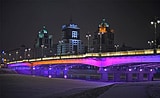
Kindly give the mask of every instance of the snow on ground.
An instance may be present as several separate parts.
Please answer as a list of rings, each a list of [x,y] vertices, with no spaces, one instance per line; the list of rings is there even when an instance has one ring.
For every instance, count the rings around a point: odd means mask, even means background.
[[[84,91],[92,88],[100,87],[112,84],[114,83],[101,82],[97,82],[81,80],[64,79],[60,78],[50,78],[44,77],[30,76],[14,74],[0,74],[0,98],[49,98],[50,95],[53,98],[55,98],[61,96],[69,95]]]
[[[135,82],[125,83],[117,84],[112,87],[107,91],[98,97],[99,98],[160,98],[160,81],[151,81],[147,82]]]
[[[0,74],[17,74],[17,72],[13,70],[5,68],[0,68]]]
[[[0,70],[0,98],[61,98],[59,97],[66,98],[76,98],[82,95],[84,97],[79,97],[82,98],[88,98],[87,95],[91,96],[93,96],[89,98],[96,98],[93,93],[97,93],[100,96],[97,98],[160,98],[160,81],[140,82],[130,82],[118,83],[98,82],[89,81],[81,80],[66,79],[58,78],[49,78],[45,77],[31,76],[15,74],[15,72],[10,70],[2,69],[4,70]],[[104,90],[104,87],[105,89],[107,85],[109,88]],[[115,85],[109,87],[108,85],[110,85],[113,84]],[[5,74],[7,73],[14,73],[14,74]],[[96,88],[98,87],[103,87],[101,88]],[[98,93],[100,91],[103,93]],[[105,91],[101,91],[101,90],[103,90]]]

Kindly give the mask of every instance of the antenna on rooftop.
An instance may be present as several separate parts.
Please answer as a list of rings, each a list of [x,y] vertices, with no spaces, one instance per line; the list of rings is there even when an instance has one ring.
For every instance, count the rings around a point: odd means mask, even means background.
[[[73,22],[73,15],[72,17],[73,7],[74,5],[72,1],[70,0],[70,16],[69,23],[72,24]]]

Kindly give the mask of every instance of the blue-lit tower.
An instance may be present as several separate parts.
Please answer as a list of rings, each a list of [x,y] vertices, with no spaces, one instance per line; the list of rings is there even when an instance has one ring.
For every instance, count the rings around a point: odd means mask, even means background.
[[[81,40],[80,39],[80,27],[79,29],[78,25],[71,23],[67,25],[63,25],[62,28],[62,35],[61,39],[58,44],[57,47],[57,54],[59,55],[74,54],[80,54],[84,52],[84,48]]]

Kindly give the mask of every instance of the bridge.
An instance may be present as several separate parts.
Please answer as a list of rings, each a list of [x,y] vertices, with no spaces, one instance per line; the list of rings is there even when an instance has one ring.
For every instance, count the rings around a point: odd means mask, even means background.
[[[124,51],[117,52],[97,53],[89,53],[77,55],[67,55],[41,58],[27,59],[10,62],[7,63],[9,68],[11,68],[17,70],[21,73],[27,74],[26,73],[34,75],[44,75],[50,77],[58,77],[56,76],[67,78],[77,77],[77,78],[83,75],[83,77],[91,77],[98,78],[103,81],[143,81],[152,80],[153,78],[154,73],[156,73],[156,70],[159,69],[160,63],[160,49],[157,49],[157,54],[154,54],[154,50],[150,49],[148,50],[144,50]]]

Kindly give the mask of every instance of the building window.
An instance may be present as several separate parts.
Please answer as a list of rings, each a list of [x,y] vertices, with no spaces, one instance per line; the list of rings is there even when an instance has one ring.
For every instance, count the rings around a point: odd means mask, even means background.
[[[78,36],[78,35],[77,31],[72,31],[72,38],[77,38]]]

